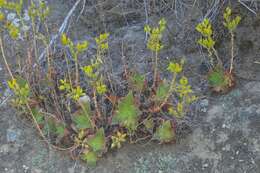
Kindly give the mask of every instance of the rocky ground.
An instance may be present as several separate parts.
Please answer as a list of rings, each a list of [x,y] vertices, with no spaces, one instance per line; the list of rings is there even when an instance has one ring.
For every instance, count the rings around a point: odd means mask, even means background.
[[[48,148],[40,139],[35,129],[6,104],[5,99],[9,92],[0,86],[1,95],[0,112],[0,172],[7,173],[99,173],[260,173],[260,65],[254,62],[259,60],[260,40],[260,20],[259,15],[255,15],[237,3],[236,8],[242,15],[243,19],[236,36],[237,58],[237,76],[238,82],[236,88],[226,95],[220,96],[212,96],[204,89],[200,65],[203,60],[202,55],[195,43],[196,33],[193,28],[205,12],[199,6],[195,6],[185,13],[178,13],[178,17],[174,15],[168,15],[169,27],[168,34],[173,34],[166,41],[168,46],[162,54],[161,64],[162,68],[169,59],[181,56],[185,56],[187,60],[186,72],[196,92],[200,93],[201,98],[195,106],[197,111],[192,114],[190,132],[184,135],[176,144],[164,145],[159,145],[152,143],[125,146],[121,149],[108,154],[98,162],[97,167],[91,168],[81,162],[72,160],[65,154]],[[109,30],[111,34],[111,57],[115,73],[120,72],[121,61],[120,57],[121,53],[120,49],[122,41],[126,44],[125,55],[130,62],[135,62],[135,67],[145,71],[144,65],[147,54],[145,48],[142,16],[135,15],[134,19],[130,17],[127,25],[123,22],[110,24],[108,28],[114,26],[113,30]],[[90,25],[81,20],[82,26],[72,26],[70,30],[75,31],[74,37],[79,38],[83,34],[92,34],[83,27]],[[56,15],[60,18],[66,14],[57,9],[69,9],[61,0],[52,4]],[[229,39],[220,37],[219,50],[222,55],[228,54]],[[4,67],[0,65],[0,80],[4,81]],[[107,20],[112,20],[114,16],[109,16]]]

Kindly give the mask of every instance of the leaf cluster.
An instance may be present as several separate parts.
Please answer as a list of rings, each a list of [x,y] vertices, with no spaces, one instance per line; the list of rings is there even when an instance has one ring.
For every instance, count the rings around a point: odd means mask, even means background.
[[[77,102],[80,98],[81,97],[85,95],[85,93],[84,93],[82,88],[80,86],[72,87],[72,86],[65,78],[64,80],[62,79],[61,78],[59,88],[61,91],[65,91],[66,92],[68,97],[69,97],[75,101]]]
[[[31,19],[34,22],[37,18],[41,19],[39,20],[43,22],[46,20],[50,13],[50,9],[46,4],[44,1],[39,1],[39,4],[37,5],[33,2],[35,1],[31,1],[31,2],[30,6],[28,10],[28,14]]]
[[[211,23],[210,23],[209,19],[205,18],[207,19],[205,19],[200,23],[196,26],[196,30],[201,33],[203,37],[201,37],[198,41],[199,44],[205,48],[210,52],[211,52],[215,44],[215,40],[214,42],[212,35],[213,37],[213,32]]]
[[[224,26],[231,32],[233,32],[237,27],[241,20],[241,17],[239,16],[237,16],[232,19],[232,11],[230,7],[227,7],[225,10],[223,17],[224,17]]]
[[[231,8],[227,7],[224,12],[223,16],[224,20],[223,24],[228,30],[231,36],[231,53],[230,64],[230,68],[228,72],[227,71],[224,67],[222,62],[218,55],[217,51],[214,48],[215,42],[212,37],[213,33],[212,28],[212,26],[210,22],[207,18],[197,25],[196,30],[201,33],[202,37],[198,41],[199,44],[208,50],[209,56],[211,57],[210,61],[211,65],[211,69],[208,75],[208,80],[209,84],[212,89],[213,90],[220,91],[227,90],[232,87],[234,86],[234,77],[232,73],[234,60],[234,31],[237,27],[241,20],[241,16],[237,16],[233,17]],[[212,56],[213,52],[219,63],[215,66]]]
[[[13,100],[15,104],[15,105],[19,106],[23,106],[27,104],[30,96],[30,89],[29,85],[26,80],[18,76],[16,79],[14,78],[8,81],[8,85],[9,87],[13,92],[15,96],[15,99]]]
[[[77,61],[78,57],[78,54],[83,52],[86,51],[89,45],[89,42],[85,40],[85,41],[77,43],[78,44],[74,44],[68,36],[64,33],[61,36],[61,44],[64,46],[68,46],[71,53],[72,53],[72,57]]]
[[[147,48],[154,52],[159,52],[163,47],[163,46],[161,42],[162,38],[162,35],[166,28],[166,21],[165,19],[161,19],[158,23],[158,26],[156,27],[152,27],[148,25],[145,25],[144,30],[144,31],[149,34],[149,38],[147,44]]]

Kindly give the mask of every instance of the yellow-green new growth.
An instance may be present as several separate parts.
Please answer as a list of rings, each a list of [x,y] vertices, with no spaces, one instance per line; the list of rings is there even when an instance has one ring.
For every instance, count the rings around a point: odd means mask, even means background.
[[[3,28],[5,28],[8,32],[11,38],[15,40],[16,39],[19,37],[20,32],[20,28],[19,28],[10,22],[5,20],[5,16],[4,13],[0,12],[0,22],[4,23],[3,24]]]
[[[70,95],[73,100],[78,101],[80,97],[84,96],[85,94],[80,86],[75,87],[77,88],[72,88]]]
[[[218,56],[218,54],[214,47],[215,46],[215,42],[213,38],[213,31],[212,26],[209,20],[210,19],[205,18],[203,21],[196,26],[196,30],[200,33],[201,33],[202,37],[198,40],[198,45],[199,43],[202,47],[206,48],[209,54],[210,60],[211,65],[214,66],[214,62],[213,55],[216,57],[218,64],[218,65],[222,65],[222,61],[221,60]]]
[[[96,89],[97,93],[101,95],[105,93],[107,90],[107,88],[105,84],[103,84],[103,81],[102,83],[101,79],[97,81],[95,85],[96,85]]]
[[[6,25],[7,31],[8,29],[9,35],[10,35],[13,40],[14,38],[14,40],[18,38],[20,33],[20,29],[11,23],[10,23]]]
[[[69,82],[68,83],[66,79],[62,80],[61,78],[59,88],[62,91],[64,91],[68,94],[66,95],[72,99],[77,102],[78,100],[79,102],[79,98],[85,95],[85,94],[80,86],[76,86],[74,89]]]
[[[65,33],[62,33],[61,38],[61,44],[64,46],[69,46],[67,45],[71,44],[71,40],[69,39]]]
[[[154,52],[159,52],[163,47],[162,42],[161,44],[162,36],[162,35],[166,27],[166,21],[165,19],[161,19],[158,23],[159,26],[152,28],[148,25],[145,25],[144,30],[145,32],[149,34],[149,38],[147,44],[148,49],[149,49]]]
[[[179,97],[178,104],[177,102],[176,108],[172,107],[171,106],[168,110],[170,114],[178,118],[182,118],[185,114],[187,110],[186,108],[193,102],[196,101],[197,97],[194,95],[190,85],[189,84],[188,79],[184,76],[182,76],[179,81],[178,87],[177,85],[175,89],[176,91],[176,93]]]
[[[84,42],[78,43],[77,42],[76,49],[79,53],[83,52],[87,49],[89,44],[88,41],[82,41]]]
[[[0,0],[0,8],[4,8],[5,9],[15,11],[20,17],[21,15],[22,8],[23,6],[23,0],[21,0],[18,2],[7,2],[10,0],[6,1],[8,0]]]
[[[232,11],[230,7],[227,7],[225,10],[225,11],[223,16],[225,21],[224,22],[224,26],[231,32],[233,32],[235,30],[237,26],[240,22],[241,21],[241,17],[239,16],[237,16],[232,19]]]
[[[0,22],[4,21],[5,17],[4,13],[0,12]]]
[[[39,2],[39,6],[37,7],[35,3],[32,0],[29,8],[28,13],[28,14],[32,21],[34,22],[36,17],[38,17],[43,23],[44,19],[45,21],[48,15],[49,15],[50,11],[49,7],[47,6],[45,2],[41,1]]]
[[[90,79],[90,83],[95,91],[99,94],[101,95],[105,93],[107,91],[107,87],[106,86],[103,82],[102,77],[99,73],[98,69],[100,65],[101,64],[97,62],[93,63],[93,61],[91,65],[88,65],[84,67],[83,66],[83,70],[86,76]]]
[[[173,73],[180,73],[182,70],[182,65],[178,63],[170,62],[168,66],[167,70]]]
[[[102,34],[101,34],[97,37],[95,39],[97,46],[97,48],[96,59],[102,63],[103,63],[104,55],[106,51],[107,51],[109,47],[108,42],[109,33],[104,33]]]
[[[214,47],[215,43],[215,42],[212,37],[213,33],[212,26],[209,20],[209,19],[205,18],[207,19],[205,19],[200,23],[196,26],[196,30],[201,33],[203,37],[198,40],[198,43],[205,48],[208,49],[209,52],[211,52],[211,49]]]
[[[100,34],[99,37],[96,37],[95,40],[98,47],[98,49],[103,50],[107,50],[108,48],[108,41],[109,33],[102,33],[104,34]]]
[[[126,133],[122,133],[119,131],[117,131],[117,133],[111,137],[112,141],[111,148],[121,148],[121,144],[126,141],[127,134]]]
[[[9,87],[13,92],[15,96],[14,103],[18,106],[22,106],[27,105],[30,94],[30,88],[28,83],[24,79],[20,78],[16,79],[12,79],[7,82]]]

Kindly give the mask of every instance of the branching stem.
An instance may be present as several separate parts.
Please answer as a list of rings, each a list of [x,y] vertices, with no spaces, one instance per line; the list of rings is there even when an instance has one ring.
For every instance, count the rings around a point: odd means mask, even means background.
[[[173,78],[170,85],[170,88],[167,95],[164,100],[160,105],[159,107],[160,109],[166,104],[168,100],[175,88],[175,82],[177,77],[177,73],[174,73],[173,76]]]

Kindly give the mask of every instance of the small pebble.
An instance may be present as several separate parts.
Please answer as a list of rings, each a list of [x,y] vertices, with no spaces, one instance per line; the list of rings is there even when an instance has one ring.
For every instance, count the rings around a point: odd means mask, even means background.
[[[209,100],[208,99],[204,99],[199,102],[200,111],[205,113],[206,111],[207,113],[207,109],[209,105]]]
[[[15,19],[16,15],[15,13],[8,13],[7,18],[8,21],[11,21]]]
[[[206,164],[203,164],[203,168],[205,168],[209,166],[207,162]]]
[[[90,100],[89,96],[86,95],[79,98],[79,103],[82,104],[89,103],[90,101]]]
[[[8,143],[13,142],[15,142],[17,139],[17,135],[16,131],[12,129],[8,129],[7,132],[6,136],[7,140]]]
[[[200,106],[203,107],[208,107],[209,104],[209,100],[208,99],[204,99],[200,101]]]
[[[5,154],[9,152],[10,149],[8,145],[6,144],[5,144],[1,146],[0,149],[0,153],[1,153]]]
[[[27,172],[29,169],[29,167],[25,165],[22,165],[22,166],[24,170],[24,172]]]

